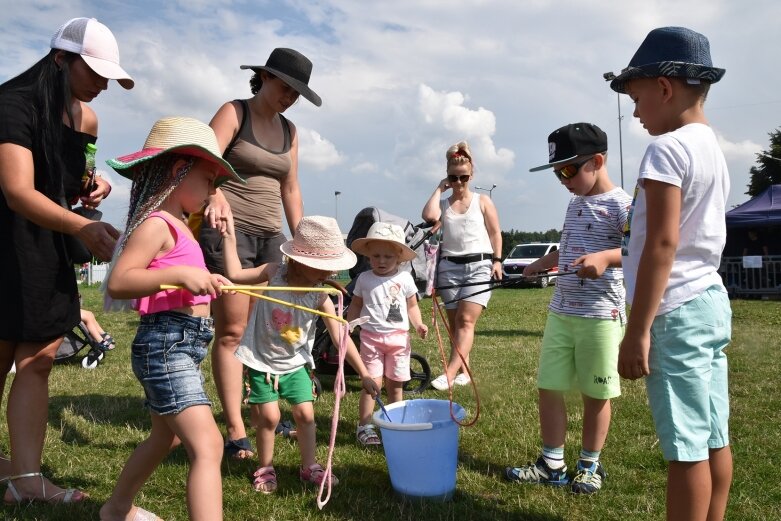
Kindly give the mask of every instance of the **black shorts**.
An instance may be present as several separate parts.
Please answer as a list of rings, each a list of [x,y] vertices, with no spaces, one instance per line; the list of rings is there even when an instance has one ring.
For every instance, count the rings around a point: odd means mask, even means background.
[[[245,234],[235,229],[238,255],[243,269],[256,267],[262,264],[272,262],[279,262],[283,259],[280,247],[287,240],[283,234],[267,237],[261,237]],[[203,226],[199,238],[199,242],[203,252],[206,265],[210,272],[225,275],[223,255],[223,238],[217,229]]]

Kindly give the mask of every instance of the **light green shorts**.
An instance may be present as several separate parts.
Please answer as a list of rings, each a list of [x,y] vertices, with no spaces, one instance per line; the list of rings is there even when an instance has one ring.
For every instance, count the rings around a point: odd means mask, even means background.
[[[575,380],[577,389],[584,395],[597,399],[609,399],[620,395],[620,384],[617,366],[619,345],[623,337],[624,327],[619,320],[587,318],[549,312],[543,336],[538,373],[538,388],[559,391],[568,391]]]

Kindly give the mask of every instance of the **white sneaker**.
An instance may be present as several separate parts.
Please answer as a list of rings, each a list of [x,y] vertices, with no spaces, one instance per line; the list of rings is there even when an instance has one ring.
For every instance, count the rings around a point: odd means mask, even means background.
[[[470,384],[471,380],[467,374],[465,373],[459,373],[455,378],[454,380],[454,384],[457,385],[461,386],[465,386]]]
[[[448,390],[449,388],[446,375],[442,374],[436,378],[431,381],[430,384],[434,389],[441,391]]]

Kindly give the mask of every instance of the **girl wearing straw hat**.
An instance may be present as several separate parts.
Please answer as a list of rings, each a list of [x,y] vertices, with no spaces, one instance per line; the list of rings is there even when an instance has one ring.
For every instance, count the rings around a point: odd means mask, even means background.
[[[265,65],[241,65],[255,72],[250,81],[252,98],[224,103],[209,123],[214,129],[224,157],[248,183],[227,182],[210,199],[205,209],[199,238],[210,272],[225,274],[222,256],[222,239],[216,226],[229,210],[235,220],[238,252],[243,268],[257,267],[262,264],[281,261],[280,245],[286,240],[281,230],[283,209],[289,230],[295,230],[304,212],[298,177],[298,138],[295,125],[282,115],[301,95],[316,106],[321,106],[321,98],[308,86],[313,62],[294,49],[278,48],[272,51]],[[236,293],[221,299],[214,305],[215,345],[212,355],[212,368],[218,393],[223,407],[227,433],[225,448],[226,455],[239,459],[253,456],[241,414],[242,384],[242,367],[233,355],[246,325],[252,302],[248,296]]]
[[[241,180],[230,165],[221,158],[214,131],[205,124],[190,118],[164,118],[155,123],[142,149],[135,153],[107,161],[119,174],[133,179],[126,231],[118,245],[107,282],[108,296],[118,299],[135,299],[134,306],[140,316],[140,322],[132,347],[132,368],[143,388],[153,424],[149,437],[137,447],[125,465],[110,498],[100,510],[100,520],[154,520],[155,516],[133,505],[134,498],[147,479],[174,446],[184,444],[191,462],[187,483],[187,502],[190,519],[222,520],[222,494],[220,465],[222,453],[222,440],[203,388],[200,364],[207,354],[207,347],[213,336],[210,302],[221,293],[221,285],[231,283],[222,276],[208,272],[199,246],[185,222],[184,215],[198,210],[219,184],[229,178]],[[181,289],[160,290],[164,284],[181,286]]]
[[[97,139],[97,117],[87,104],[109,87],[109,79],[116,79],[125,90],[133,87],[133,79],[120,67],[117,42],[109,29],[95,19],[75,18],[63,24],[51,39],[50,52],[26,71],[0,85],[0,244],[0,282],[4,295],[0,305],[0,396],[8,372],[15,361],[17,372],[9,394],[7,416],[13,462],[0,458],[0,481],[7,482],[6,502],[41,501],[53,503],[81,502],[87,496],[75,489],[60,489],[40,473],[48,410],[48,379],[56,353],[66,333],[80,322],[80,310],[76,278],[71,257],[66,248],[66,237],[77,236],[97,258],[109,259],[119,232],[107,223],[95,222],[70,211],[68,202],[78,198],[80,179],[85,170],[85,148]],[[109,194],[111,187],[104,179],[96,179],[97,187],[81,199],[84,206],[95,207]]]
[[[353,240],[351,248],[369,259],[371,270],[365,271],[358,276],[346,318],[349,322],[361,316],[368,316],[369,320],[362,324],[360,335],[361,345],[360,356],[378,386],[382,385],[384,375],[389,404],[402,400],[404,382],[410,380],[410,361],[411,347],[408,329],[411,322],[420,337],[426,339],[428,329],[422,320],[417,300],[417,288],[410,273],[399,269],[400,263],[416,259],[416,253],[405,244],[403,231],[400,226],[383,222],[376,222],[370,228],[365,238]],[[374,426],[370,421],[374,403],[372,396],[362,391],[359,406],[359,423],[356,433],[358,443],[363,446],[374,446],[382,444]]]
[[[297,430],[297,437],[301,458],[299,477],[302,482],[320,485],[326,478],[326,471],[315,459],[315,429],[312,386],[309,370],[315,368],[311,351],[314,342],[317,316],[306,308],[334,316],[334,303],[322,292],[282,292],[273,295],[297,307],[293,307],[263,299],[256,303],[244,335],[235,353],[237,360],[249,368],[250,402],[257,422],[256,441],[258,451],[259,467],[254,473],[253,489],[267,495],[277,490],[277,476],[272,464],[276,429],[280,418],[279,399],[284,398],[290,403]],[[356,262],[356,255],[347,248],[334,218],[316,216],[303,217],[300,221],[293,239],[281,245],[280,250],[288,258],[286,262],[265,264],[255,268],[243,269],[237,251],[237,242],[232,218],[229,213],[223,238],[226,274],[238,284],[261,284],[267,282],[273,287],[318,288],[334,272],[351,268]],[[351,339],[346,335],[346,359],[361,377],[364,391],[375,397],[378,391]],[[332,318],[323,318],[334,345],[339,345],[341,333],[338,322]],[[331,485],[339,481],[331,474]]]

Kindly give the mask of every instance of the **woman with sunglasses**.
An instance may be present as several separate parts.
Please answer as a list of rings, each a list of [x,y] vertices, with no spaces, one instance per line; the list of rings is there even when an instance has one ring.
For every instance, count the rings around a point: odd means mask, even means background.
[[[110,259],[119,232],[109,224],[91,221],[69,210],[67,202],[79,198],[80,181],[86,165],[85,149],[88,143],[95,143],[98,129],[97,117],[88,104],[109,86],[109,79],[115,79],[127,90],[135,83],[120,66],[116,40],[108,28],[94,19],[74,18],[63,25],[51,39],[50,52],[26,71],[0,85],[0,244],[0,285],[4,293],[0,305],[0,396],[11,364],[15,362],[17,371],[8,396],[7,418],[12,462],[0,458],[0,482],[8,483],[4,501],[11,504],[32,501],[55,503],[80,502],[88,496],[80,491],[56,486],[41,474],[41,462],[48,416],[48,379],[57,350],[67,332],[80,322],[80,307],[73,261],[65,246],[67,235],[77,236],[97,258]],[[97,206],[112,188],[104,179],[97,179],[97,187],[80,199],[85,206]]]
[[[440,261],[438,265],[437,286],[447,286],[460,285],[502,278],[501,256],[502,248],[501,230],[496,209],[490,198],[482,197],[468,188],[474,173],[474,166],[470,149],[466,142],[460,142],[450,147],[446,152],[446,165],[447,177],[440,182],[423,209],[422,218],[429,222],[442,220],[442,239],[440,247]],[[450,359],[446,371],[430,383],[436,390],[446,390],[454,385],[466,385],[470,384],[469,358],[473,345],[475,325],[490,298],[491,292],[487,291],[470,296],[488,287],[481,284],[441,290],[439,295],[445,304],[452,338]],[[450,197],[442,199],[442,192],[452,189]]]

